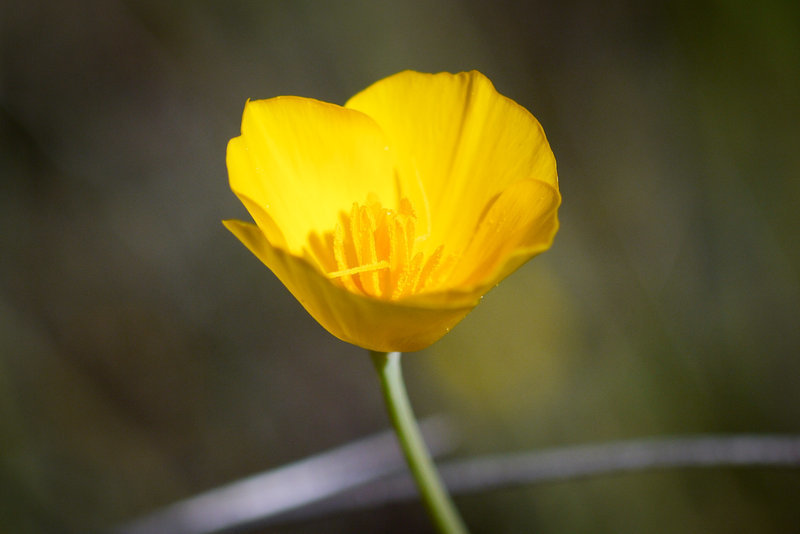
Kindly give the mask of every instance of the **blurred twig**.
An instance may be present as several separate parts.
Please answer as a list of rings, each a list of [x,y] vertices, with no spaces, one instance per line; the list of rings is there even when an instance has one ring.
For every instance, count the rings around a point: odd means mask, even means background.
[[[244,479],[179,502],[113,530],[114,534],[205,534],[238,528],[305,506],[404,469],[406,465],[393,432],[387,431],[380,434],[354,442],[273,470]],[[434,456],[449,453],[456,445],[456,435],[443,417],[433,417],[422,421],[419,425]]]
[[[669,468],[739,466],[800,467],[800,435],[702,435],[698,436],[637,440],[554,449],[542,451],[485,457],[454,462],[442,468],[448,482],[456,492],[465,493],[503,487],[564,480],[629,471],[639,471]]]
[[[800,468],[800,435],[702,435],[698,436],[639,440],[562,448],[533,452],[489,456],[448,462],[440,465],[440,471],[450,491],[456,495],[545,482],[561,481],[622,472],[675,468],[767,466]],[[224,530],[232,530],[255,524],[263,525],[305,520],[350,510],[370,508],[388,503],[417,498],[416,489],[410,477],[403,473],[374,478],[361,476],[361,484],[354,483],[338,492],[328,490],[323,498],[305,500],[310,505],[277,508],[267,495],[257,495],[261,505],[260,511],[252,509],[247,523],[226,521]],[[161,530],[119,530],[124,534],[160,532],[190,532],[206,534],[222,530],[223,522],[216,518],[205,526],[216,525],[215,529],[181,530]],[[208,516],[212,511],[228,518],[231,514],[215,501],[213,492],[200,497],[206,499]],[[311,488],[320,483],[326,488],[324,473],[314,474],[309,472],[305,481]],[[241,508],[241,504],[227,502],[235,508]],[[341,466],[342,470],[359,466]],[[163,529],[165,524],[152,523]],[[385,471],[398,473],[397,468]]]

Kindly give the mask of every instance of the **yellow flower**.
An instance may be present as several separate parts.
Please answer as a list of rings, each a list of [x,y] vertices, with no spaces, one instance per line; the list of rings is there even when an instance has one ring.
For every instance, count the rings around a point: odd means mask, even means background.
[[[230,220],[224,223],[283,283],[316,320],[337,338],[374,351],[417,351],[440,339],[478,303],[482,295],[529,259],[550,246],[558,227],[557,211],[560,201],[555,160],[539,122],[525,109],[499,93],[480,72],[425,74],[406,70],[375,83],[340,106],[306,98],[288,96],[246,102],[240,135],[229,142],[227,156],[230,186],[252,216],[256,224]]]

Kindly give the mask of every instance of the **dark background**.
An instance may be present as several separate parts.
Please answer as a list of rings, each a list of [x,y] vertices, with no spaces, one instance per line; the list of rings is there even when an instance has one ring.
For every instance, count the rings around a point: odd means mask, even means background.
[[[442,342],[404,359],[408,385],[418,414],[449,413],[465,435],[459,457],[637,437],[702,432],[797,432],[800,424],[800,102],[800,4],[794,1],[593,2],[370,1],[326,2],[96,2],[2,2],[0,16],[0,529],[6,532],[79,532],[106,527],[169,502],[382,430],[388,425],[374,372],[364,351],[338,341],[316,324],[273,276],[219,222],[247,215],[227,187],[225,143],[238,134],[245,99],[294,94],[339,103],[383,76],[408,68],[425,71],[478,69],[542,121],[556,156],[564,201],[555,246],[506,280]],[[474,532],[790,532],[800,524],[800,473],[788,470],[718,469],[632,474],[481,494],[457,500]],[[264,532],[408,532],[428,529],[421,507],[409,503]]]

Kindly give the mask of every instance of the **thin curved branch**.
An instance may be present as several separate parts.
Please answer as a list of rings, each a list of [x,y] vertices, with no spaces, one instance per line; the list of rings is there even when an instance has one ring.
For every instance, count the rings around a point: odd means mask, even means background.
[[[115,528],[111,532],[115,534],[207,534],[244,528],[254,523],[261,523],[296,509],[304,509],[315,503],[406,469],[406,465],[393,431],[386,431],[379,434],[358,440],[278,468],[251,476],[208,491],[170,505]],[[420,421],[420,429],[434,457],[451,452],[457,446],[457,436],[448,420],[440,415]]]
[[[454,462],[442,467],[444,476],[455,492],[467,493],[496,488],[566,480],[629,471],[693,467],[747,466],[800,467],[800,436],[788,435],[701,435],[688,437],[672,437],[625,441],[605,444],[588,445],[506,455],[491,456]]]
[[[677,468],[747,467],[800,468],[800,435],[747,435],[705,435],[638,440],[550,449],[541,451],[489,456],[446,462],[438,466],[450,493],[460,495],[549,482],[559,482],[614,473]],[[277,506],[263,495],[245,491],[234,493],[216,490],[177,504],[114,532],[121,534],[146,534],[160,532],[176,532],[198,534],[239,531],[255,526],[302,521],[352,510],[367,509],[393,502],[419,498],[414,483],[406,473],[398,474],[396,462],[391,469],[376,470],[372,464],[366,472],[363,463],[350,461],[344,468],[357,472],[348,484],[335,491],[330,488],[304,499],[291,498],[292,487],[282,485],[283,499],[291,499],[293,506]],[[330,466],[326,457],[338,464],[342,459],[333,453],[353,446],[349,445],[312,458],[323,471],[305,470],[303,477],[313,487],[320,484]],[[174,520],[189,509],[203,511],[189,529],[176,530]],[[366,440],[356,444],[356,458],[370,449]],[[246,521],[227,510],[247,508]],[[246,485],[240,482],[228,487],[246,489]],[[256,477],[274,476],[274,471]],[[397,462],[399,455],[390,460]]]

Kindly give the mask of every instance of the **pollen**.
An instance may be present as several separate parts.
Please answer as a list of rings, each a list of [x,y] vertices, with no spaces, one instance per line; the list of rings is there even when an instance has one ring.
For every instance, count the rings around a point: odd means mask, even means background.
[[[321,238],[312,236],[310,240],[310,252],[317,260],[330,280],[353,292],[388,300],[395,300],[404,296],[420,293],[438,284],[449,261],[443,254],[443,244],[427,254],[422,245],[428,235],[417,235],[417,217],[408,198],[402,198],[395,209],[385,208],[375,194],[369,194],[365,204],[354,203],[349,212],[342,210],[334,230],[325,233]]]

